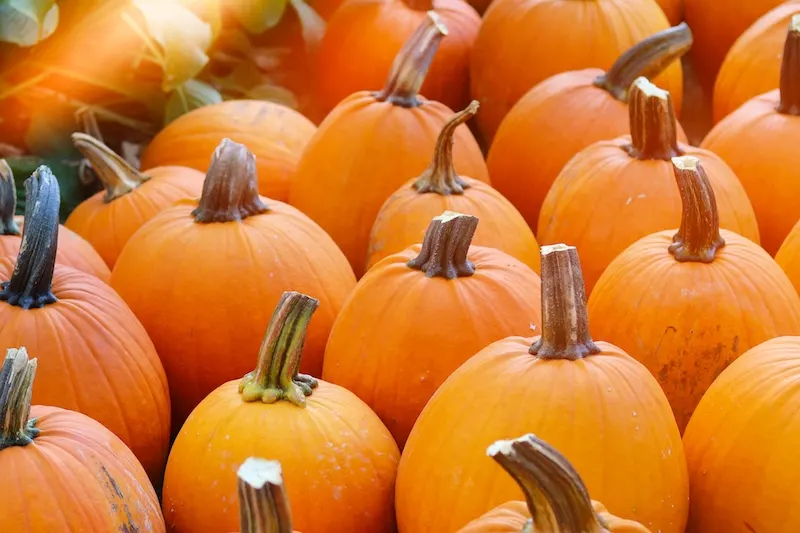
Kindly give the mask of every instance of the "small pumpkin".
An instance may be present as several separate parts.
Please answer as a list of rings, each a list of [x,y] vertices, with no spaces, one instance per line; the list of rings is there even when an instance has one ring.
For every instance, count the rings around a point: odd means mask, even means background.
[[[291,508],[297,528],[305,533],[352,533],[357,531],[383,533],[395,531],[393,504],[394,483],[399,452],[391,435],[375,414],[357,397],[345,389],[298,372],[307,326],[319,301],[296,292],[286,292],[278,303],[258,354],[256,369],[242,378],[221,385],[197,406],[175,440],[166,470],[163,497],[163,508],[168,529],[176,533],[210,533],[235,530],[239,511],[236,482],[232,473],[254,453],[281,461]],[[241,348],[233,344],[223,354]]]
[[[478,101],[473,101],[466,109],[456,114],[442,127],[430,165],[420,176],[409,181],[388,198],[379,211],[371,232],[367,257],[367,270],[383,258],[402,251],[409,246],[421,242],[431,219],[446,210],[473,215],[484,221],[478,228],[473,241],[476,245],[496,248],[522,261],[538,273],[540,267],[539,248],[534,236],[515,207],[490,185],[472,178],[458,175],[453,165],[453,136],[457,127],[475,115],[478,109]]]
[[[478,223],[478,217],[456,213],[446,212],[431,221],[423,242],[382,260],[362,278],[334,323],[325,353],[322,378],[346,388],[364,400],[381,418],[402,448],[420,412],[438,387],[469,357],[488,344],[513,334],[524,334],[541,325],[540,277],[519,261],[496,249],[470,245]]]
[[[755,215],[744,188],[724,161],[711,152],[677,142],[675,117],[669,94],[642,78],[638,78],[630,90],[630,110],[631,134],[609,141],[595,143],[576,155],[561,172],[546,197],[540,215],[538,236],[541,243],[572,242],[588,256],[583,264],[587,291],[591,292],[599,277],[615,257],[639,239],[655,232],[676,227],[681,219],[681,195],[676,187],[671,158],[684,154],[701,158],[720,202],[719,216],[721,225],[757,242],[759,234]]]
[[[593,495],[618,516],[636,520],[655,532],[683,533],[688,509],[689,488],[680,436],[667,399],[646,368],[614,345],[591,340],[579,260],[575,247],[562,245],[542,246],[542,336],[534,338],[509,337],[489,345],[458,368],[431,398],[416,423],[405,446],[398,472],[396,501],[399,530],[405,533],[429,533],[435,531],[455,531],[494,507],[518,497],[519,489],[513,482],[481,458],[488,445],[499,439],[532,431],[558,449],[572,462]]]
[[[293,530],[291,512],[288,502],[288,497],[284,486],[281,465],[279,461],[272,461],[251,457],[244,461],[237,471],[238,495],[240,511],[240,528],[239,533],[300,533]]]

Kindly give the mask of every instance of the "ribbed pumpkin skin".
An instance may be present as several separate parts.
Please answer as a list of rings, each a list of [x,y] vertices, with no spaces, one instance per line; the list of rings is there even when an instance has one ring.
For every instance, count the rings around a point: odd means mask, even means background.
[[[677,25],[683,20],[684,0],[656,0],[664,13],[667,17],[671,25]]]
[[[800,529],[800,511],[796,504],[795,494],[799,473],[795,454],[800,444],[800,428],[796,423],[800,400],[800,337],[782,337],[760,344],[744,354],[719,376],[701,401],[686,431],[684,438],[692,488],[692,495],[688,533],[736,533],[796,531]],[[725,487],[749,487],[756,490],[726,490]]]
[[[248,456],[267,457],[280,461],[293,517],[293,526],[304,533],[352,533],[358,531],[381,533],[391,533],[394,529],[393,506],[394,481],[399,455],[396,444],[384,426],[369,408],[349,391],[322,381],[307,400],[306,408],[300,408],[285,401],[269,404],[242,401],[237,380],[222,385],[204,400],[190,416],[173,446],[165,477],[163,507],[169,531],[177,533],[211,533],[237,530],[239,521],[236,476],[235,472]]]
[[[396,499],[399,530],[403,533],[429,533],[433,531],[454,531],[498,505],[520,497],[518,485],[484,454],[487,446],[499,439],[531,432],[557,449],[574,465],[592,496],[605,503],[614,515],[636,520],[656,532],[683,533],[688,509],[689,488],[681,441],[669,406],[656,381],[642,365],[609,343],[595,342],[603,351],[577,362],[565,360],[542,361],[527,352],[535,338],[511,337],[490,345],[461,366],[439,389],[422,413],[407,442],[399,468]]]
[[[799,294],[800,292],[800,221],[792,229],[775,256],[775,260],[788,277]]]
[[[41,432],[30,445],[0,450],[0,469],[3,473],[3,482],[7,489],[3,493],[3,504],[0,508],[0,530],[16,533],[71,533],[77,531],[84,533],[137,532],[163,533],[165,529],[156,494],[140,463],[123,442],[96,421],[79,413],[53,407],[32,406],[31,417],[37,419],[36,426]],[[46,368],[42,363],[39,372]],[[37,351],[38,356],[47,355]]]
[[[145,169],[163,166],[185,166],[204,172],[208,169],[212,154],[224,137],[246,145],[250,151],[256,155],[260,194],[276,200],[285,201],[288,195],[289,184],[295,173],[301,153],[316,130],[315,125],[301,114],[282,105],[266,101],[244,100],[233,100],[196,109],[178,118],[162,130],[150,143],[142,156],[141,167]]]

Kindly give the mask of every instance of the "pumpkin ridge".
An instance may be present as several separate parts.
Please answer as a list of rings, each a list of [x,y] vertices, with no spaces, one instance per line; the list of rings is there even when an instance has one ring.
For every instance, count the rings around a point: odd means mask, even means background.
[[[4,159],[0,159],[0,235],[9,235],[20,236],[20,229],[15,219],[16,203],[16,188],[14,180],[13,172],[8,164]]]
[[[281,465],[278,461],[269,461],[252,457],[245,460],[238,470],[237,475],[237,482],[240,510],[240,533],[292,533],[292,523],[287,494],[284,487]]]
[[[25,348],[8,350],[0,372],[0,451],[6,448],[14,446],[27,446],[39,435],[40,430],[36,428],[36,419],[30,419],[31,402],[33,383],[37,366],[37,358],[29,360]]]
[[[472,276],[475,272],[475,264],[468,259],[469,248],[478,224],[478,217],[447,211],[441,215],[433,218],[426,232],[419,254],[407,263],[408,268],[423,271],[427,277],[441,277],[452,280],[458,277]]]
[[[75,146],[88,161],[105,189],[104,203],[109,203],[121,196],[128,194],[150,179],[150,176],[145,175],[135,169],[126,161],[102,142],[94,137],[83,133],[78,132],[72,134],[71,138]]]
[[[670,93],[652,84],[647,78],[639,77],[631,86],[629,94],[630,145],[626,145],[622,148],[627,151],[630,156],[642,160],[660,160],[669,161],[671,157],[679,156],[683,154],[677,140],[677,121]]]
[[[796,116],[800,116],[800,13],[792,17],[784,48],[780,77],[780,102],[776,110],[780,113]]]

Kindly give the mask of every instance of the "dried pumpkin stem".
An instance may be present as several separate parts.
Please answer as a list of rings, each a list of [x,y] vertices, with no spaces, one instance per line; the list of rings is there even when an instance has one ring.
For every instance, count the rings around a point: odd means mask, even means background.
[[[655,34],[641,41],[625,52],[617,59],[608,72],[600,76],[594,81],[595,85],[606,90],[619,101],[627,102],[629,90],[633,82],[639,77],[654,78],[660,74],[671,64],[684,55],[691,49],[693,42],[693,34],[685,22]]]
[[[265,403],[273,403],[280,400],[286,400],[300,407],[305,407],[305,397],[311,395],[312,391],[318,384],[317,380],[308,375],[298,373],[299,366],[309,321],[319,304],[318,300],[297,292],[286,291],[282,296],[273,314],[260,350],[256,369],[245,376],[240,383],[239,390],[245,401],[261,401]]]
[[[51,289],[56,258],[59,223],[60,193],[57,180],[48,167],[41,166],[25,181],[26,195],[25,221],[20,248],[16,264],[11,280],[0,285],[0,300],[24,309],[39,308],[58,301]]]
[[[785,43],[781,69],[780,86],[780,102],[778,108],[779,113],[800,116],[800,14],[796,14],[792,18]]]
[[[719,216],[713,188],[698,158],[691,156],[673,158],[673,169],[682,201],[682,218],[680,227],[673,239],[673,243],[668,249],[678,262],[696,262],[709,263],[714,260],[717,250],[726,244],[719,232]]]
[[[9,165],[4,159],[0,159],[0,235],[20,235],[19,227],[14,218],[16,209],[16,189],[13,172]]]
[[[25,348],[7,350],[6,357],[0,372],[0,450],[14,446],[25,446],[31,443],[40,431],[35,427],[36,419],[30,420],[32,390],[37,364],[36,358],[29,360]]]
[[[412,186],[420,193],[434,192],[442,195],[463,194],[464,190],[470,186],[456,173],[453,161],[453,149],[454,135],[457,128],[476,115],[480,104],[474,99],[465,109],[454,115],[443,127],[438,137],[431,164]]]
[[[192,213],[197,223],[206,223],[239,221],[269,210],[258,194],[258,180],[255,157],[245,146],[226,138],[222,141],[213,154],[211,163],[204,182],[202,195],[198,206]]]
[[[542,317],[543,325],[541,337],[533,343],[529,352],[543,359],[556,359],[577,360],[601,351],[590,337],[585,288],[579,258],[575,247],[562,244],[541,246],[542,274]]]
[[[410,108],[421,104],[418,98],[419,91],[424,81],[431,63],[438,49],[441,39],[448,33],[445,25],[435,11],[428,11],[426,17],[409,39],[405,43],[395,58],[385,87],[374,95],[377,101],[387,101],[395,105]]]
[[[633,157],[644,160],[663,160],[668,161],[673,157],[681,155],[677,140],[677,121],[669,92],[659,88],[643,77],[639,77],[631,86],[629,97],[629,117],[631,137],[631,144],[623,148]]]
[[[143,174],[134,168],[126,161],[98,139],[84,133],[72,133],[72,139],[73,143],[86,159],[105,188],[104,202],[109,203],[115,199],[131,192],[151,178]]]
[[[478,217],[447,211],[432,220],[426,232],[419,255],[407,263],[408,268],[419,270],[425,273],[427,277],[442,277],[448,279],[469,276],[475,273],[475,265],[467,258],[472,239],[478,224]]]
[[[293,533],[291,515],[287,494],[284,487],[280,462],[248,457],[238,470],[238,490],[240,509],[240,533]]]

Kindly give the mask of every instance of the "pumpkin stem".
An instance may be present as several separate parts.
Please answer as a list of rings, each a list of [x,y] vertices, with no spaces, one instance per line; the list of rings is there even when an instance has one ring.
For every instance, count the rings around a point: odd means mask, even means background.
[[[441,195],[462,194],[469,185],[461,179],[456,172],[453,162],[453,138],[457,127],[465,123],[477,113],[479,106],[478,101],[474,100],[463,110],[452,116],[450,120],[444,125],[438,137],[431,164],[412,186],[420,193],[434,192]]]
[[[245,401],[261,401],[265,403],[272,403],[282,400],[287,400],[299,407],[305,407],[305,397],[310,395],[319,382],[312,376],[298,373],[299,366],[308,324],[319,303],[316,299],[294,291],[286,291],[282,296],[274,312],[260,349],[256,369],[243,377],[238,389]]]
[[[22,234],[22,241],[15,268],[11,280],[0,285],[0,300],[24,309],[39,308],[58,301],[51,289],[56,257],[59,224],[60,193],[57,179],[47,166],[41,166],[25,181],[26,197],[25,222]]]
[[[436,12],[428,11],[427,16],[403,46],[395,58],[385,87],[373,95],[377,101],[387,101],[395,105],[409,108],[421,105],[417,97],[427,74],[431,62],[436,54],[441,40],[448,32],[446,27]]]
[[[16,210],[16,189],[13,172],[9,165],[4,159],[0,159],[0,235],[20,235],[19,227],[14,218]]]
[[[792,18],[785,43],[781,69],[780,86],[780,103],[778,107],[779,113],[800,116],[800,14],[796,14]]]
[[[488,448],[487,454],[500,464],[503,468],[517,483],[525,494],[529,510],[533,518],[526,527],[532,527],[532,522],[536,523],[536,531],[549,532],[558,532],[605,533],[608,527],[594,511],[588,492],[578,473],[565,457],[554,448],[531,433],[517,439],[497,441]]]
[[[542,318],[543,324],[542,335],[532,345],[529,352],[543,359],[556,359],[577,360],[601,351],[590,337],[585,288],[578,254],[575,247],[562,244],[542,246],[541,250],[542,268]]]
[[[631,156],[643,160],[663,160],[668,161],[673,157],[682,155],[677,140],[677,121],[669,92],[659,88],[643,77],[639,77],[631,86],[629,96],[629,115],[631,138],[631,144],[624,148]]]
[[[72,142],[90,164],[105,189],[104,203],[109,203],[119,197],[129,193],[151,178],[139,172],[120,156],[99,140],[87,134],[78,132],[72,134]]]
[[[659,75],[672,63],[684,55],[691,49],[693,42],[692,29],[684,22],[678,25],[659,32],[641,41],[625,52],[619,57],[608,71],[595,79],[594,84],[610,93],[615,98],[623,102],[627,102],[629,89],[634,81],[639,77],[651,79]]]
[[[283,482],[281,464],[277,461],[270,461],[251,457],[245,460],[238,471],[238,489],[240,509],[240,533],[292,533],[292,522],[288,499]]]
[[[14,446],[27,446],[41,432],[35,427],[36,419],[30,420],[31,403],[33,383],[37,366],[37,358],[29,360],[25,347],[18,349],[8,349],[0,373],[0,450]]]
[[[442,277],[446,279],[452,279],[474,275],[475,266],[467,257],[470,245],[479,221],[477,217],[449,211],[445,211],[442,215],[433,218],[426,232],[419,255],[407,263],[408,268],[419,270],[425,273],[427,277]]]
[[[676,178],[682,201],[682,216],[680,228],[673,238],[673,243],[668,249],[678,262],[696,262],[709,263],[714,260],[717,250],[726,244],[719,232],[719,216],[714,192],[706,173],[697,157],[690,156],[672,158],[674,174]]]
[[[215,150],[204,182],[202,195],[198,207],[191,212],[197,223],[240,221],[254,215],[266,212],[268,208],[258,194],[258,181],[255,157],[244,145],[225,138]]]

